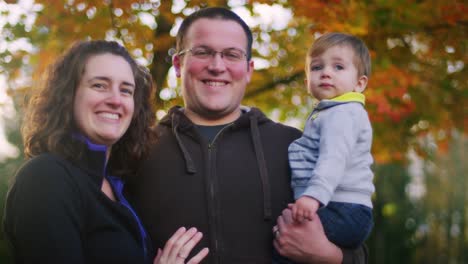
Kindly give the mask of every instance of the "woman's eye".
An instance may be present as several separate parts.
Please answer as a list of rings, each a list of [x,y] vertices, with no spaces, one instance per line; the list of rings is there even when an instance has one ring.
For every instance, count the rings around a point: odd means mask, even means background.
[[[133,89],[127,88],[122,88],[121,91],[122,93],[133,96],[134,92]]]
[[[101,83],[96,83],[91,85],[93,86],[91,87],[99,89],[105,88],[105,85]]]

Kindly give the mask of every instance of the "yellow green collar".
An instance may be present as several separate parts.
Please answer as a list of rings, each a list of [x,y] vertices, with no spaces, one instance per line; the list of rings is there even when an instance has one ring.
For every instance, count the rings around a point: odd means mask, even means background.
[[[343,102],[358,102],[364,105],[365,105],[365,97],[362,93],[354,92],[348,92],[336,97],[329,99],[330,101]]]

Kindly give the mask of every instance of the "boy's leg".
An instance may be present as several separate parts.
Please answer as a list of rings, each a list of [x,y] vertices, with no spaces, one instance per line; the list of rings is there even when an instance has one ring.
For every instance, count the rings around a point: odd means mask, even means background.
[[[345,248],[356,248],[365,241],[373,226],[372,209],[366,206],[358,204],[337,202],[330,202],[327,206],[320,208],[317,212],[320,218],[325,231],[325,233],[330,241],[339,246]]]

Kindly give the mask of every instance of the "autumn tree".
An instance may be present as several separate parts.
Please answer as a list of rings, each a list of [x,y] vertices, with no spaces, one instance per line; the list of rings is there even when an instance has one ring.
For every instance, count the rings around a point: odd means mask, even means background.
[[[376,178],[377,192],[374,198],[376,206],[375,215],[381,226],[376,226],[377,231],[370,240],[373,252],[380,252],[376,245],[389,238],[402,224],[414,219],[415,226],[400,232],[401,239],[405,241],[401,246],[406,248],[387,251],[387,255],[400,254],[408,258],[414,258],[412,251],[417,245],[409,243],[421,220],[410,212],[414,209],[407,198],[406,186],[411,180],[406,170],[408,149],[414,149],[424,160],[428,152],[418,143],[421,138],[430,137],[440,153],[446,152],[454,130],[465,136],[466,121],[467,77],[468,9],[465,2],[453,0],[401,1],[397,0],[384,1],[320,0],[199,1],[125,0],[51,1],[37,0],[35,5],[16,21],[7,23],[2,30],[3,43],[0,47],[0,74],[7,76],[10,95],[20,102],[25,93],[33,87],[49,64],[76,40],[91,39],[119,40],[137,59],[151,70],[157,89],[156,104],[163,111],[176,104],[181,104],[179,85],[171,69],[171,58],[175,45],[175,33],[182,19],[197,9],[209,6],[228,6],[248,20],[254,34],[253,55],[257,67],[245,95],[244,104],[261,107],[271,118],[301,127],[316,101],[307,94],[303,84],[305,53],[316,37],[326,32],[339,31],[354,34],[363,39],[370,49],[373,63],[369,84],[365,92],[369,114],[374,128],[373,154],[376,161]],[[261,23],[264,15],[275,18],[276,22],[287,21],[285,26],[276,26],[272,23]],[[290,19],[278,16],[280,8],[291,14]],[[8,15],[8,10],[1,15]]]
[[[256,72],[246,94],[246,103],[260,106],[268,113],[279,110],[278,120],[302,119],[315,102],[309,98],[303,86],[304,55],[307,49],[317,36],[327,31],[345,31],[363,38],[372,52],[373,70],[367,90],[368,107],[376,133],[374,153],[379,162],[404,159],[404,154],[414,138],[427,133],[436,133],[442,147],[450,136],[446,130],[455,127],[461,130],[465,128],[463,103],[466,98],[466,69],[463,62],[467,61],[467,24],[466,5],[458,1],[415,1],[401,5],[399,1],[374,2],[350,1],[252,1],[233,8],[244,8],[246,15],[257,17],[261,15],[260,3],[271,5],[280,5],[292,11],[294,15],[286,28],[276,29],[264,24],[253,25],[254,37],[254,59],[263,64]],[[24,39],[34,47],[34,53],[20,50],[11,55],[8,51],[2,53],[2,72],[14,80],[22,74],[35,78],[65,49],[75,40],[104,38],[120,40],[137,57],[150,68],[156,82],[159,106],[165,109],[180,102],[178,86],[167,82],[175,40],[174,36],[177,26],[186,15],[199,8],[216,5],[227,6],[228,1],[141,1],[92,0],[88,1],[36,1],[37,19],[32,27],[24,27],[27,16],[14,25],[7,25],[4,29],[7,41]],[[26,85],[18,88],[30,88]]]

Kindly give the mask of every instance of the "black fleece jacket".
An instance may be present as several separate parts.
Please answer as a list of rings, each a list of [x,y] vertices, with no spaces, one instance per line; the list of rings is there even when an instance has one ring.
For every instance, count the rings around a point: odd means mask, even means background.
[[[277,218],[293,197],[290,187],[290,170],[288,162],[288,145],[302,134],[299,130],[272,121],[256,108],[244,109],[240,118],[223,128],[211,143],[207,142],[198,132],[195,126],[183,113],[180,107],[173,107],[156,128],[161,138],[153,147],[149,158],[144,162],[137,180],[127,185],[128,196],[142,220],[155,246],[162,248],[171,235],[181,226],[198,228],[205,236],[192,252],[194,254],[204,247],[208,247],[210,251],[208,259],[202,263],[220,263],[224,264],[237,263],[271,263],[272,244],[273,236],[271,230]]]
[[[46,153],[33,158],[24,164],[15,177],[15,181],[8,194],[5,211],[4,227],[5,233],[12,246],[15,263],[82,264],[87,263],[103,263],[122,264],[153,262],[145,256],[140,227],[136,218],[125,204],[110,200],[101,190],[101,186],[105,173],[105,146],[93,145],[94,149],[88,149],[84,155],[73,163],[57,155]],[[119,191],[113,188],[117,198],[121,197]],[[109,180],[116,187],[117,180]]]

